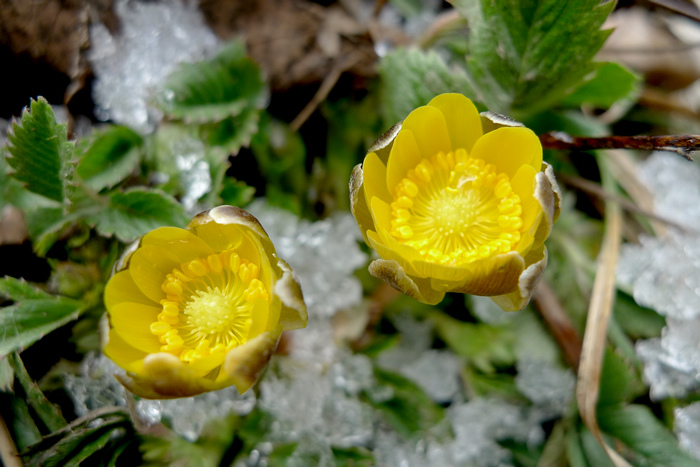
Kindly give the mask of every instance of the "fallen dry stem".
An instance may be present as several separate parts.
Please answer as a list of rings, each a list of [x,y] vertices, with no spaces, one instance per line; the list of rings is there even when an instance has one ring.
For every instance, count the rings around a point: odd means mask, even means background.
[[[579,367],[576,392],[579,409],[583,421],[617,467],[629,467],[629,463],[605,442],[597,422],[596,409],[599,393],[601,371],[606,342],[608,322],[612,311],[616,289],[615,282],[615,272],[621,241],[622,212],[618,203],[607,199],[606,204],[606,219],[603,243],[598,257],[599,259],[588,312]]]

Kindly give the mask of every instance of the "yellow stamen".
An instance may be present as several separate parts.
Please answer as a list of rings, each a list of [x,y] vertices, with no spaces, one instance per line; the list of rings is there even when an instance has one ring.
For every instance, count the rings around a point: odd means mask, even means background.
[[[408,170],[405,176],[394,188],[394,199],[390,204],[392,211],[390,234],[398,241],[418,250],[425,260],[441,264],[457,266],[511,251],[515,248],[520,239],[520,230],[523,226],[521,199],[513,191],[508,175],[496,172],[496,167],[482,160],[469,157],[465,149],[459,149],[454,152],[434,154],[430,159],[423,159],[412,169]]]
[[[235,251],[228,250],[221,253],[195,259],[176,268],[166,276],[161,288],[166,294],[166,299],[161,300],[162,309],[157,318],[150,326],[150,331],[161,344],[160,350],[179,356],[180,360],[187,363],[215,354],[221,354],[248,341],[252,322],[252,308],[254,302],[262,300],[269,304],[269,293],[264,283],[259,279],[260,269],[258,265],[240,257]]]

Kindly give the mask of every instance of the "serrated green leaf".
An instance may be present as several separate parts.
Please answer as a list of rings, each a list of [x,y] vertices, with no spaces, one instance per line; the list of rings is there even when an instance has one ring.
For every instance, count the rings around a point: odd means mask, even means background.
[[[77,174],[82,178],[87,186],[98,191],[102,189],[114,186],[134,171],[140,160],[139,148],[143,142],[142,137],[129,128],[122,126],[111,126],[106,130],[97,136],[87,149],[76,169]]]
[[[612,1],[603,3],[599,0],[564,1],[558,0],[455,0],[454,5],[470,23],[470,55],[467,62],[469,72],[490,110],[520,117],[541,110],[562,97],[567,90],[578,83],[593,70],[590,61],[603,44],[611,30],[601,31],[601,26],[615,5]]]
[[[50,104],[44,98],[40,97],[36,101],[32,100],[29,109],[25,108],[19,123],[14,122],[8,137],[8,150],[11,155],[7,160],[10,166],[16,170],[12,175],[16,179],[26,184],[26,189],[55,201],[62,202],[64,197],[65,165],[72,152],[72,144],[67,141],[66,126],[57,124]]]
[[[383,58],[379,69],[379,73],[382,80],[382,108],[386,125],[391,125],[406,118],[409,113],[416,108],[427,104],[434,97],[439,94],[449,92],[455,92],[464,94],[468,97],[474,99],[475,94],[464,71],[456,67],[451,68],[433,51],[426,52],[416,49],[397,49]]]
[[[79,302],[61,297],[51,297],[53,298],[22,300],[10,306],[0,308],[0,357],[4,356],[13,351],[20,351],[32,344],[48,333],[77,318],[81,307]]]
[[[641,82],[641,78],[625,67],[616,63],[600,63],[590,78],[574,91],[563,99],[561,104],[571,106],[590,105],[607,109],[616,102],[624,99],[631,100],[635,98],[639,91],[639,86]]]
[[[632,460],[634,465],[639,465],[659,467],[700,467],[700,462],[688,453],[681,449],[676,438],[656,417],[647,406],[638,405],[618,406],[607,407],[598,411],[598,422],[601,430],[620,441],[635,452],[637,458]]]
[[[379,385],[387,385],[393,392],[393,398],[376,400],[369,393],[367,398],[370,404],[383,413],[387,421],[403,436],[408,437],[415,433],[429,429],[444,417],[444,411],[439,405],[435,404],[425,392],[413,382],[398,374],[375,367],[374,374]]]
[[[188,217],[185,213],[183,206],[170,196],[159,190],[135,189],[124,193],[118,192],[113,194],[110,198],[110,205],[97,214],[88,217],[88,222],[95,224],[96,228],[101,235],[108,236],[114,235],[123,242],[128,242],[156,228],[163,226],[173,226],[182,227],[188,222]]]
[[[249,145],[252,137],[258,130],[258,126],[260,119],[260,110],[250,107],[246,108],[238,115],[226,118],[221,121],[202,125],[200,129],[203,139],[211,146],[219,148],[224,152],[227,157],[230,154],[236,155],[240,149]]]
[[[515,361],[514,346],[514,335],[508,329],[487,325],[462,322],[448,316],[440,312],[434,312],[429,315],[440,338],[457,354],[467,358],[470,364],[486,373],[494,372],[494,365],[510,365]]]
[[[245,48],[242,41],[237,40],[223,48],[213,59],[195,64],[183,64],[165,83],[159,102],[165,113],[170,117],[192,122],[213,122],[220,121],[228,117],[238,115],[249,107],[261,108],[265,102],[266,88],[260,71],[255,63],[246,56]]]
[[[24,280],[11,277],[0,278],[0,294],[14,301],[37,299],[49,299],[53,298],[51,295],[38,288],[31,285]]]

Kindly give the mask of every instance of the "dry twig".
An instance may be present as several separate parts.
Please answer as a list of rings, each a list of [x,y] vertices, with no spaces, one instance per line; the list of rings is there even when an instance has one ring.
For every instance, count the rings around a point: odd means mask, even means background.
[[[696,135],[637,136],[578,137],[569,135],[563,132],[549,132],[539,136],[544,149],[575,150],[620,149],[651,150],[660,150],[674,152],[692,161],[691,152],[700,150],[700,136]]]

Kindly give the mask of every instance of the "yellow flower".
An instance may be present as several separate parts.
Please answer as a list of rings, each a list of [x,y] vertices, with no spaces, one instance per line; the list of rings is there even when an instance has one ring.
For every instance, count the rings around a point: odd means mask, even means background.
[[[519,310],[527,305],[547,262],[547,253],[544,243],[559,212],[559,191],[550,166],[542,161],[542,148],[538,138],[532,131],[505,117],[488,112],[480,115],[471,101],[460,94],[444,94],[434,98],[428,105],[414,110],[402,124],[397,124],[371,148],[363,163],[355,167],[350,183],[352,209],[365,240],[382,258],[370,263],[370,273],[421,302],[437,304],[448,291],[489,296],[505,310]]]
[[[300,286],[286,262],[277,257],[274,246],[257,219],[245,211],[231,206],[220,206],[194,216],[185,229],[164,227],[151,231],[129,247],[115,265],[114,273],[106,287],[104,298],[109,320],[108,340],[103,352],[128,373],[116,376],[124,386],[138,396],[154,399],[185,397],[234,385],[242,394],[254,384],[267,364],[283,331],[306,327],[308,318]]]

